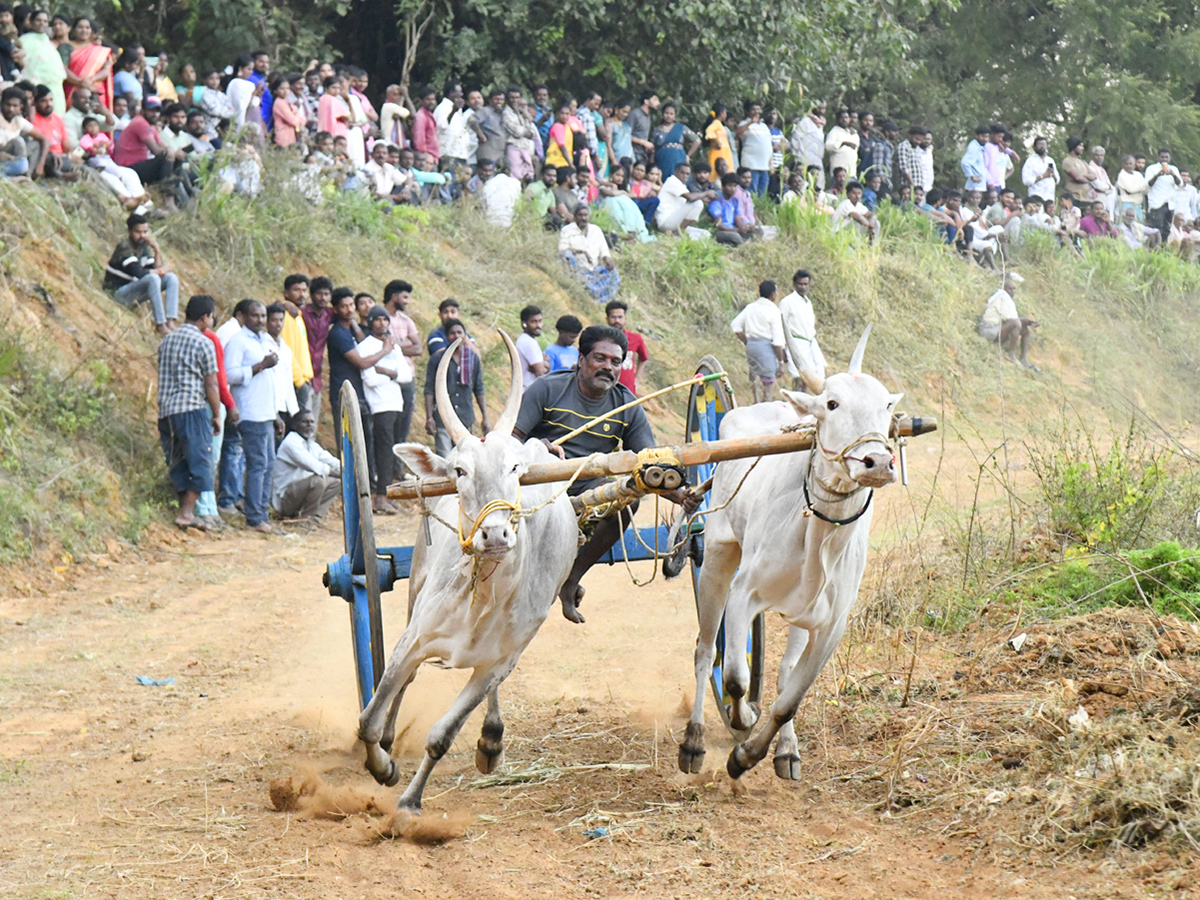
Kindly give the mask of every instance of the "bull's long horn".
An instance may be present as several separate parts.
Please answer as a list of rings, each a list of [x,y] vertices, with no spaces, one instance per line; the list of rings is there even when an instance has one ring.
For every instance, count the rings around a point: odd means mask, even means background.
[[[512,373],[510,389],[505,406],[492,431],[507,435],[511,434],[516,423],[521,404],[523,392],[523,376],[521,360],[513,342],[503,329],[497,329],[506,345],[510,358]]]
[[[823,392],[825,372],[810,369],[807,364],[812,355],[800,352],[797,342],[785,321],[784,326],[785,339],[788,351],[795,365],[804,384],[812,394],[818,395]]]
[[[445,350],[438,366],[435,387],[436,406],[438,411],[450,437],[452,443],[455,447],[470,432],[463,425],[452,405],[447,387],[446,379],[449,363],[455,351],[464,340],[459,338]]]
[[[848,373],[852,375],[861,375],[863,357],[864,357],[866,346],[874,323],[868,323],[862,334],[854,351],[848,369]]]

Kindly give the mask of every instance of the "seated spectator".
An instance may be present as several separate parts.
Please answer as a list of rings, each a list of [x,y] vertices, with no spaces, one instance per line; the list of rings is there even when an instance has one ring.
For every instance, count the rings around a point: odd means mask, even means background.
[[[579,358],[579,351],[575,344],[582,330],[582,323],[578,318],[572,315],[566,315],[559,318],[555,324],[557,335],[557,340],[546,349],[545,355],[550,365],[550,372],[574,368]]]
[[[862,200],[863,204],[867,207],[869,211],[875,212],[878,207],[881,200],[882,182],[882,176],[877,172],[871,172],[866,176]]]
[[[562,219],[556,209],[556,201],[553,188],[557,185],[557,169],[552,165],[547,164],[543,166],[539,180],[534,181],[525,189],[524,196],[530,201],[533,211],[544,224],[547,230],[558,230],[562,225]]]
[[[321,519],[341,492],[340,461],[316,442],[316,422],[309,410],[301,410],[292,420],[291,429],[277,449],[274,463],[271,496],[271,507],[282,519]]]
[[[115,119],[111,112],[99,102],[99,97],[86,87],[77,87],[72,91],[69,109],[62,115],[62,119],[72,142],[77,145],[83,134],[83,120],[88,117],[93,117],[100,121],[102,131],[111,132]]]
[[[205,125],[204,113],[197,109],[193,109],[187,113],[185,124],[185,130],[190,142],[189,161],[194,162],[199,158],[210,156],[214,153],[216,149],[213,143],[208,138]]]
[[[870,242],[879,235],[880,225],[877,218],[861,201],[863,189],[861,183],[855,181],[849,183],[846,188],[846,196],[836,208],[834,214],[834,229],[838,230],[851,225],[860,233],[867,235]]]
[[[144,57],[144,48],[138,44],[134,44],[123,49],[113,68],[113,83],[114,97],[123,97],[128,102],[141,103],[143,99],[143,87],[137,73],[141,62]]]
[[[1009,188],[1000,189],[997,201],[984,210],[984,223],[996,238],[999,244],[1002,256],[1005,260],[1009,259],[1009,248],[1020,242],[1021,205],[1013,190]],[[1001,228],[999,232],[993,231],[997,228]]]
[[[647,199],[657,197],[662,187],[654,184],[647,178],[647,168],[645,163],[637,162],[632,166],[629,190],[634,199]]]
[[[25,91],[16,86],[5,89],[0,95],[0,173],[7,177],[20,177],[30,175],[38,178],[43,174],[46,155],[47,139],[22,114],[25,101]]]
[[[118,96],[113,99],[112,109],[113,121],[111,124],[114,143],[118,140],[121,134],[131,121],[131,117],[129,111],[129,104],[126,98],[122,96]]]
[[[692,226],[698,221],[705,208],[705,204],[715,202],[719,199],[719,193],[709,188],[701,187],[695,190],[688,187],[691,168],[685,161],[676,166],[675,170],[655,196],[648,197],[655,205],[654,217],[658,229],[666,233],[675,234]],[[638,168],[635,164],[635,176]]]
[[[1134,156],[1127,154],[1122,159],[1122,170],[1118,173],[1115,185],[1118,208],[1123,219],[1125,209],[1133,209],[1138,222],[1144,221],[1144,206],[1149,186],[1143,173],[1136,168]]]
[[[975,261],[985,268],[995,269],[994,255],[999,249],[997,235],[1003,233],[999,227],[995,227],[995,231],[985,223],[983,211],[980,206],[980,192],[972,190],[965,193],[967,198],[962,210],[964,228],[969,234],[967,245]]]
[[[216,69],[209,69],[202,74],[204,85],[198,106],[204,117],[205,135],[211,142],[219,139],[221,122],[230,123],[236,118],[236,110],[228,95],[221,90],[221,72]]]
[[[502,172],[497,172],[494,163],[489,159],[482,159],[478,165],[480,184],[477,194],[479,205],[485,217],[491,224],[506,228],[511,227],[516,206],[521,196],[521,181]]]
[[[117,165],[133,169],[145,185],[170,184],[174,189],[174,195],[167,198],[166,205],[170,209],[177,204],[185,204],[190,197],[187,181],[180,176],[181,168],[187,157],[186,151],[179,149],[172,150],[162,143],[158,130],[162,109],[161,102],[154,96],[145,99],[143,112],[133,118],[117,140],[113,152],[113,158]]]
[[[462,424],[469,432],[475,424],[475,414],[472,397],[478,405],[482,422],[482,433],[486,435],[491,429],[481,371],[481,361],[477,352],[465,340],[455,348],[446,373],[449,401]],[[448,455],[453,446],[436,403],[437,372],[443,355],[459,338],[466,338],[465,329],[462,322],[455,318],[444,320],[445,345],[430,357],[426,373],[425,383],[426,432],[435,437],[435,452],[444,458]]]
[[[1140,248],[1155,249],[1161,244],[1161,234],[1157,230],[1147,228],[1137,220],[1137,210],[1131,206],[1125,206],[1121,223],[1118,227],[1118,236],[1122,238],[1129,247],[1136,249]]]
[[[576,169],[569,165],[557,167],[556,173],[557,183],[553,191],[555,202],[555,207],[554,211],[564,223],[569,223],[573,220],[575,213],[581,202],[575,191],[576,183]]]
[[[127,308],[131,308],[148,299],[151,304],[157,333],[164,335],[174,329],[178,314],[178,278],[161,259],[158,243],[149,231],[148,221],[145,216],[134,213],[127,218],[127,237],[118,243],[105,269],[104,288],[113,295],[114,300]]]
[[[575,209],[573,221],[564,227],[560,234],[558,250],[593,299],[602,304],[615,298],[618,291],[620,279],[603,233],[599,227],[590,223],[590,207],[581,204]]]
[[[998,344],[1007,360],[1039,372],[1039,368],[1027,360],[1027,350],[1033,329],[1040,326],[1036,320],[1019,316],[1015,303],[1016,283],[1015,276],[1010,275],[1005,279],[1003,287],[990,297],[977,329],[980,336],[991,342]],[[1019,360],[1016,355],[1018,348],[1021,354]]]
[[[46,140],[44,151],[45,155],[43,167],[45,176],[51,178],[60,178],[66,181],[78,180],[79,173],[70,156],[75,149],[75,143],[69,135],[63,120],[54,110],[54,95],[50,88],[40,84],[35,90],[34,113],[31,120],[34,130],[43,135]]]
[[[1167,242],[1167,247],[1183,258],[1190,261],[1195,258],[1197,246],[1183,212],[1175,212],[1172,217]]]
[[[83,133],[78,143],[88,166],[96,170],[98,175],[119,199],[126,209],[145,214],[153,205],[136,172],[129,168],[117,166],[111,158],[112,139],[102,131],[98,119],[88,116],[83,121]]]
[[[375,141],[369,160],[362,170],[365,176],[373,197],[388,204],[410,197],[410,187],[407,183],[408,179],[398,170],[387,162],[388,145],[382,141]]]
[[[618,167],[613,170],[609,181],[600,183],[598,187],[600,198],[600,207],[611,214],[621,234],[629,238],[635,238],[642,243],[656,240],[647,230],[646,223],[641,212],[625,189],[626,176],[623,168]]]
[[[228,189],[246,197],[256,197],[262,190],[262,161],[255,146],[259,139],[254,129],[246,129],[238,133],[236,144],[226,158],[226,163],[215,173]]]
[[[714,221],[715,227],[714,239],[719,243],[736,247],[755,237],[757,232],[753,226],[739,220],[739,206],[736,194],[740,189],[738,176],[732,173],[727,173],[721,178],[722,188],[721,195],[709,201],[707,205],[707,211]]]
[[[786,185],[786,188],[781,197],[781,204],[787,204],[796,203],[801,205],[805,205],[805,182],[803,176],[796,171],[789,175]]]
[[[1082,217],[1079,227],[1080,233],[1089,238],[1104,237],[1117,237],[1116,231],[1109,220],[1108,211],[1103,201],[1098,200],[1091,203],[1088,215]]]
[[[409,189],[406,201],[401,194],[402,202],[418,205],[422,203],[428,195],[445,185],[447,179],[445,175],[432,170],[431,165],[420,168],[415,167],[416,154],[411,148],[399,150],[397,170],[406,180]]]

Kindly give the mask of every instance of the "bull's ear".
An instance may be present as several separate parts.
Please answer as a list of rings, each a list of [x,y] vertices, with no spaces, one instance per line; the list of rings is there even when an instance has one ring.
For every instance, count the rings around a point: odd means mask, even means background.
[[[448,461],[435,453],[423,444],[413,443],[401,443],[393,446],[393,454],[419,477],[438,477],[449,478],[454,474],[454,470]]]
[[[801,416],[810,415],[819,416],[824,409],[824,405],[821,399],[821,395],[816,395],[800,392],[789,391],[781,389],[781,393],[785,398]]]
[[[904,396],[904,392],[891,394],[889,396],[888,410],[894,410],[899,402]]]

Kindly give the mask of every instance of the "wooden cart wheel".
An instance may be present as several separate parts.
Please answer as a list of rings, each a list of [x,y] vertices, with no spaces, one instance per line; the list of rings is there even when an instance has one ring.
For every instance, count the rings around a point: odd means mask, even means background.
[[[721,379],[692,386],[689,397],[685,438],[686,442],[718,440],[719,426],[724,414],[737,406],[733,394]],[[761,706],[762,686],[765,669],[765,619],[759,614],[752,623],[746,649],[750,672],[750,684],[746,699],[757,709]],[[725,646],[725,630],[723,620],[716,638],[716,655],[710,679],[710,685],[724,724],[731,732],[730,715],[731,700],[724,692],[722,669]],[[695,601],[699,604],[699,581],[704,552],[703,516],[693,528],[690,556],[692,579]],[[688,484],[694,487],[709,479],[715,470],[715,463],[688,467]],[[725,371],[713,356],[705,356],[698,365],[696,375],[706,375]],[[700,508],[706,509],[708,498],[707,494]]]
[[[345,548],[351,563],[354,598],[349,605],[356,674],[361,709],[366,707],[383,673],[385,657],[381,617],[379,560],[375,541],[371,500],[372,496],[366,446],[357,394],[352,384],[346,381],[340,391],[341,439],[341,475]]]

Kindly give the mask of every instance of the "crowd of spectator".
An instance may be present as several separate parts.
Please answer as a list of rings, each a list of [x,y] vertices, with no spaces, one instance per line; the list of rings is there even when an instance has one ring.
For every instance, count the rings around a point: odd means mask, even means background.
[[[154,308],[165,312],[158,358],[160,436],[170,475],[180,499],[179,527],[219,530],[244,518],[246,527],[268,534],[276,530],[270,519],[319,519],[340,493],[338,459],[315,441],[324,396],[328,394],[336,448],[341,446],[343,385],[350,384],[357,396],[376,514],[389,515],[399,510],[387,497],[387,487],[401,475],[392,447],[408,440],[418,395],[424,397],[425,429],[441,456],[452,448],[436,400],[436,374],[444,354],[454,347],[446,375],[448,396],[461,423],[490,431],[481,353],[462,321],[458,301],[446,298],[438,306],[439,325],[424,338],[407,311],[414,287],[397,279],[384,285],[381,304],[372,294],[297,273],[287,276],[277,301],[240,300],[219,328],[216,301],[204,294],[189,299],[180,325],[174,287],[165,305],[160,297]],[[521,333],[517,343],[526,386],[541,375],[574,368],[580,355],[575,343],[584,329],[576,315],[559,317],[553,344],[542,336],[542,311],[530,305],[520,312]],[[128,218],[129,236],[119,246],[112,261],[147,271],[131,283],[134,288],[162,293],[168,277],[145,218],[135,213]],[[627,303],[614,299],[605,306],[606,325],[624,333],[628,349],[618,381],[633,393],[649,355],[642,334],[626,329]],[[426,354],[422,392],[417,390],[418,364]]]

